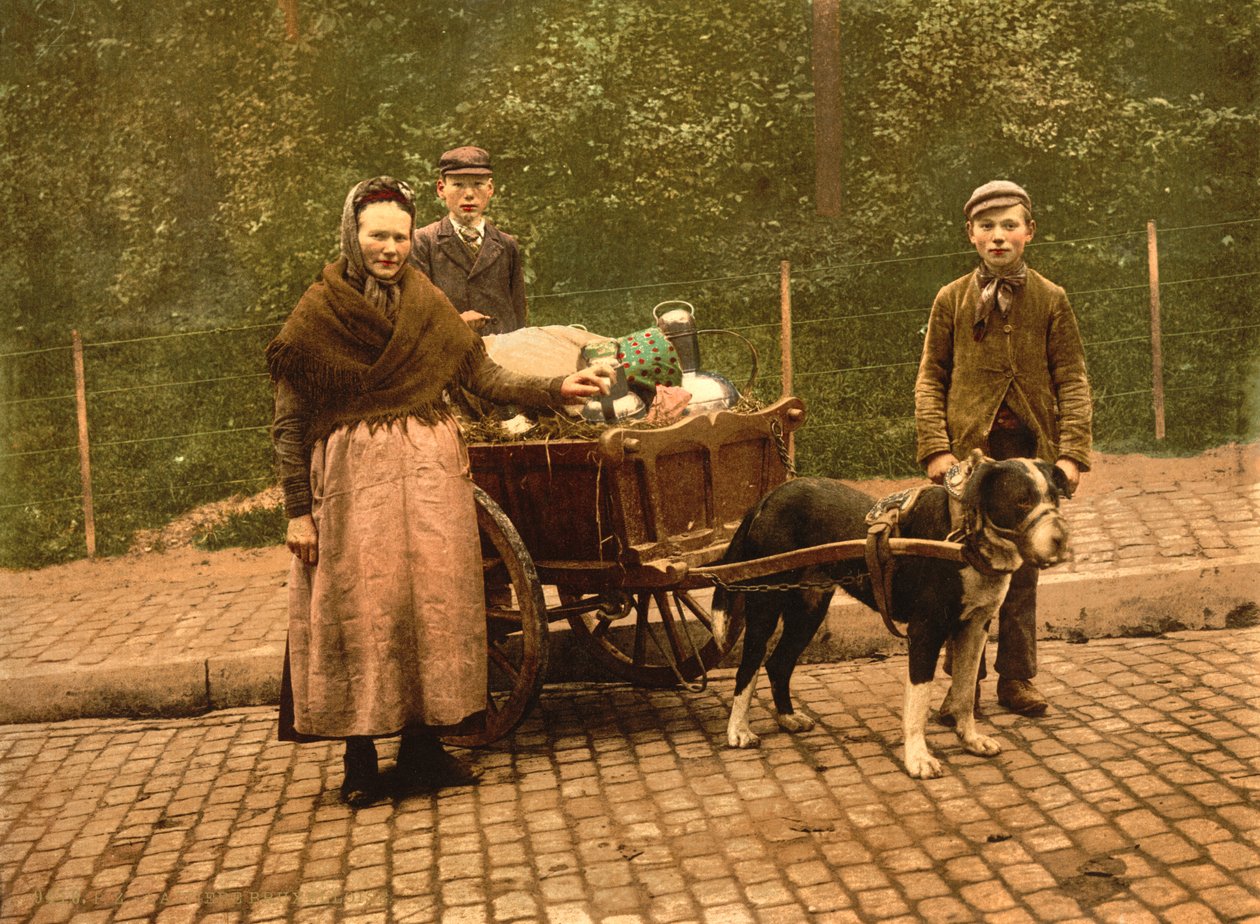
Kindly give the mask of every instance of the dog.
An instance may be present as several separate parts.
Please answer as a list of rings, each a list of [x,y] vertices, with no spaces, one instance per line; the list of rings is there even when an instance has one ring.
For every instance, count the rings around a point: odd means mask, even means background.
[[[922,779],[941,776],[941,765],[926,746],[925,733],[938,654],[948,640],[954,649],[953,682],[942,708],[956,718],[956,731],[967,752],[990,757],[1000,752],[999,742],[977,731],[973,713],[976,680],[989,626],[1005,597],[1012,573],[1026,561],[1042,569],[1066,560],[1069,554],[1068,531],[1059,509],[1060,499],[1071,494],[1063,471],[1041,460],[1017,459],[995,462],[976,451],[947,478],[947,484],[967,478],[957,491],[934,485],[923,489],[900,520],[900,537],[942,540],[949,536],[961,542],[966,563],[900,555],[893,566],[891,618],[906,625],[909,668],[903,710],[904,766],[911,777]],[[865,559],[854,559],[803,568],[775,578],[778,582],[816,585],[787,590],[739,591],[738,584],[714,590],[715,634],[724,634],[730,612],[742,606],[746,632],[727,731],[729,746],[749,749],[761,743],[748,725],[748,712],[763,659],[771,687],[778,725],[789,732],[811,730],[814,721],[794,711],[789,685],[796,662],[823,621],[837,584],[867,606],[876,607]],[[867,515],[877,500],[836,480],[810,477],[790,480],[769,493],[744,517],[721,562],[732,563],[867,536]],[[772,654],[765,660],[767,644],[782,619],[783,632]]]

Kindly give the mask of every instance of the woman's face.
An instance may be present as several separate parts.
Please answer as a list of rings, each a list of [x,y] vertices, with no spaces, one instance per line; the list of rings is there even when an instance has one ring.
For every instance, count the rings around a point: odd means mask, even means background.
[[[410,251],[412,222],[411,216],[395,202],[385,201],[370,203],[358,213],[358,241],[366,268],[372,275],[381,280],[392,280],[400,273]]]

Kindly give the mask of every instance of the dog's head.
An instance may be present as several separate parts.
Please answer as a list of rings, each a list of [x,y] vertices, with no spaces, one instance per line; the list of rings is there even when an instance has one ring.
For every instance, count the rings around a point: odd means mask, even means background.
[[[1060,499],[1070,494],[1066,477],[1060,469],[1041,460],[1015,459],[1000,462],[973,457],[973,469],[963,494],[964,524],[964,549],[968,562],[981,571],[1013,572],[1026,562],[1043,569],[1062,562],[1069,557],[1068,529],[1059,509]]]

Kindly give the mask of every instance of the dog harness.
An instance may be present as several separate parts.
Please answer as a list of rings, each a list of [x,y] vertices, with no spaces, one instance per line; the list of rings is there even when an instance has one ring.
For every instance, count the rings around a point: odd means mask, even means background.
[[[866,515],[865,520],[868,529],[865,547],[865,557],[876,607],[887,629],[894,637],[905,638],[906,634],[897,626],[892,617],[892,583],[894,572],[894,557],[889,540],[900,533],[900,520],[903,513],[911,509],[926,487],[918,487],[897,492],[887,496],[876,503]]]
[[[928,486],[921,486],[896,492],[879,500],[866,515],[865,522],[868,528],[865,549],[865,557],[876,606],[887,629],[895,637],[906,638],[892,617],[892,584],[894,573],[894,557],[889,540],[899,535],[902,515],[910,511]],[[962,497],[966,484],[975,467],[969,459],[957,463],[947,471],[943,484],[950,497],[951,530],[945,541],[961,542],[963,538],[962,519]]]

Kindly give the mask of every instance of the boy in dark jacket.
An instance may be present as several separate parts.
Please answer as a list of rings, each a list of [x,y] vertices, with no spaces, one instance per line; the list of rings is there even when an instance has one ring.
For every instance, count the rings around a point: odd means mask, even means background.
[[[1014,182],[997,179],[976,188],[964,206],[967,235],[983,261],[977,269],[943,287],[934,299],[915,387],[917,458],[931,480],[940,484],[949,469],[975,447],[998,460],[1017,457],[1040,458],[1061,468],[1073,491],[1090,462],[1092,415],[1091,397],[1078,325],[1063,289],[1027,267],[1022,256],[1036,229],[1029,194]],[[1032,716],[1043,714],[1049,703],[1031,682],[1036,673],[1036,569],[1027,565],[1015,572],[999,616],[997,656],[998,702],[1015,713]]]
[[[493,170],[489,153],[476,146],[461,146],[445,152],[439,162],[440,177],[435,187],[448,208],[448,216],[414,231],[410,260],[444,293],[474,330],[483,334],[505,333],[526,326],[527,319],[523,265],[517,240],[485,220],[485,212],[494,193]]]

